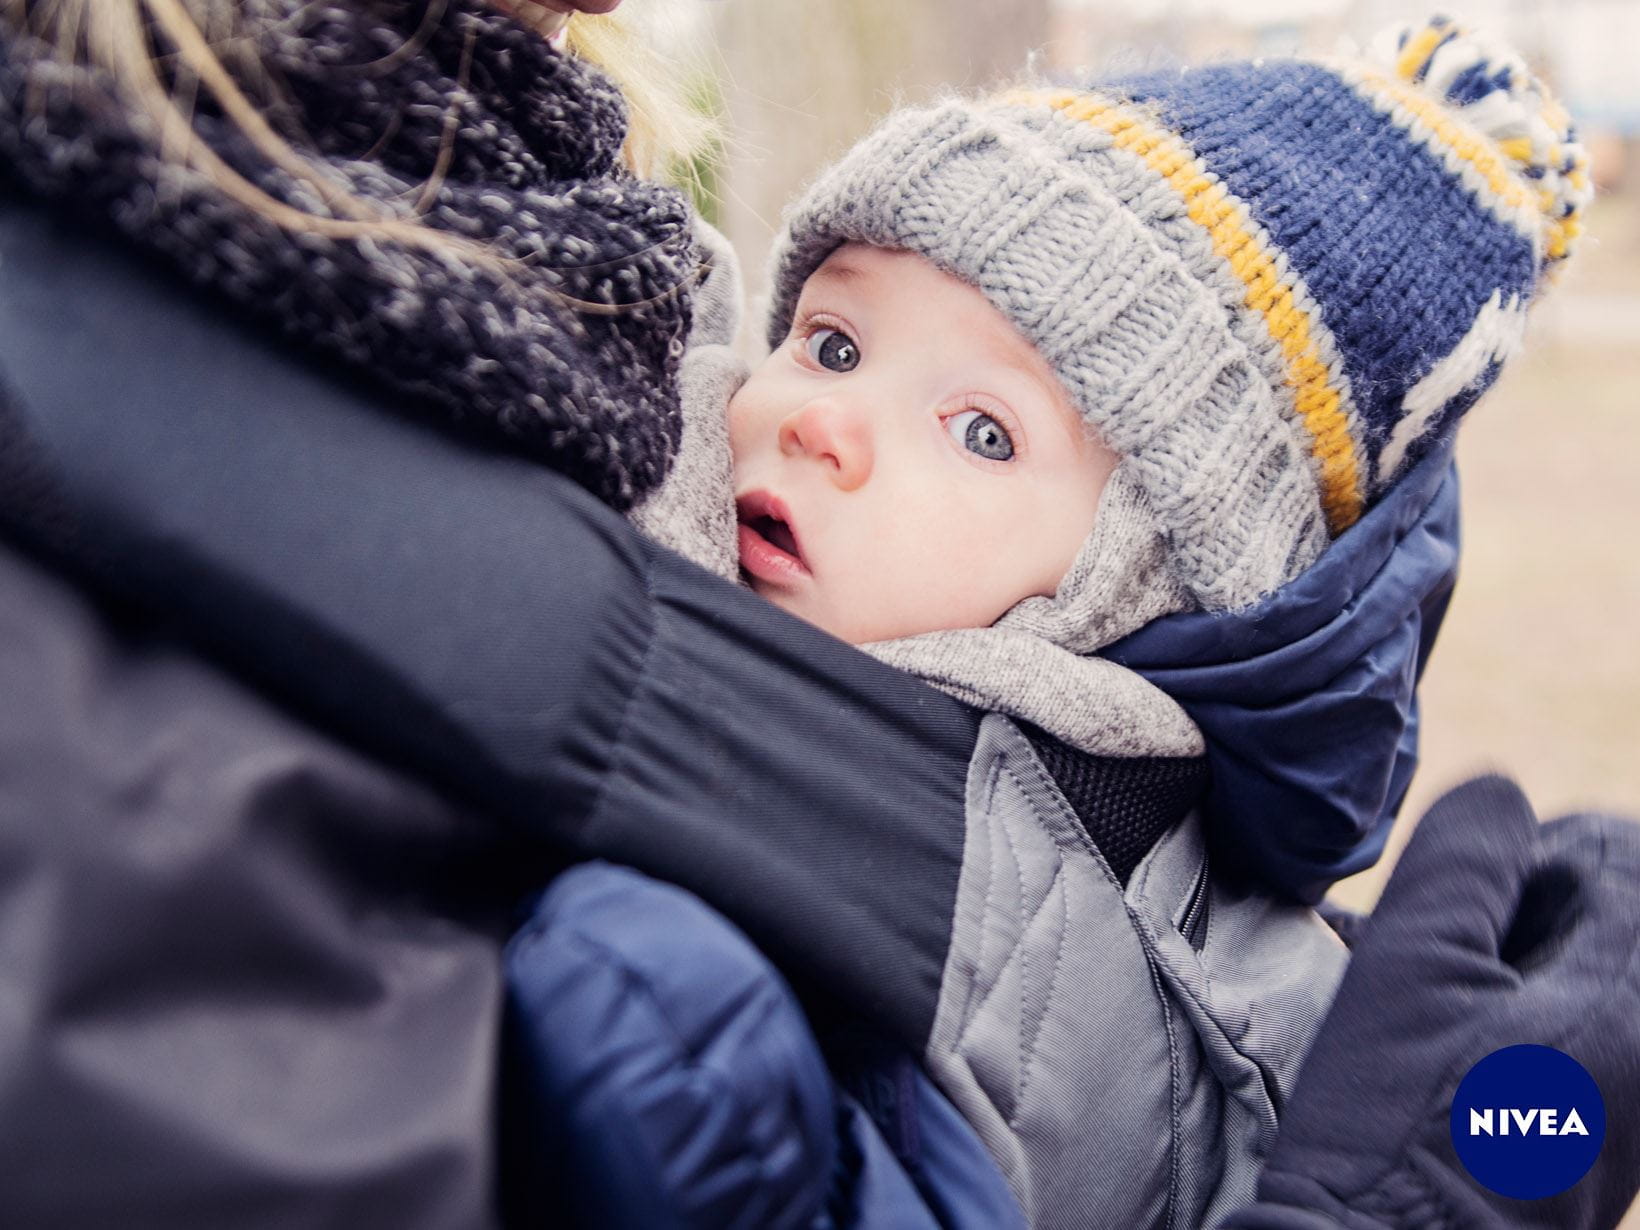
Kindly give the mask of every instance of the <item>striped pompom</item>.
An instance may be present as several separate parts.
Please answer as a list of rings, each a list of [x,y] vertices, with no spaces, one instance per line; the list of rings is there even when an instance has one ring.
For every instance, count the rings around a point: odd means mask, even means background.
[[[1577,139],[1569,115],[1514,49],[1482,32],[1468,30],[1439,15],[1423,23],[1390,28],[1374,40],[1370,54],[1393,75],[1437,98],[1458,118],[1493,141],[1536,200],[1543,221],[1542,250],[1545,269],[1564,261],[1581,230],[1581,215],[1592,195],[1587,152]]]

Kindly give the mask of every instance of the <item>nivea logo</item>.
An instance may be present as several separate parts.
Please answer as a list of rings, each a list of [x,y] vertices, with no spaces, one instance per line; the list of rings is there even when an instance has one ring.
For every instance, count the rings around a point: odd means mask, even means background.
[[[1469,1135],[1510,1135],[1512,1130],[1517,1135],[1537,1134],[1546,1136],[1565,1135],[1588,1135],[1588,1131],[1575,1107],[1563,1112],[1551,1107],[1521,1109],[1514,1108],[1480,1109],[1471,1108],[1469,1112]]]
[[[1460,1082],[1451,1106],[1450,1127],[1454,1148],[1473,1179],[1495,1193],[1519,1199],[1538,1199],[1564,1192],[1582,1178],[1598,1158],[1605,1131],[1605,1105],[1593,1078],[1574,1058],[1552,1047],[1520,1044],[1496,1051],[1477,1062]]]

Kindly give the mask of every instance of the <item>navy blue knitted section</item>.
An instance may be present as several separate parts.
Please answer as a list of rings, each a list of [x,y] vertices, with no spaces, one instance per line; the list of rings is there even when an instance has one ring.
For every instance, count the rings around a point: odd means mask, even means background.
[[[1455,75],[1444,96],[1454,104],[1463,105],[1476,101],[1496,91],[1508,89],[1513,81],[1513,74],[1507,66],[1501,68],[1483,60]]]
[[[1162,835],[1201,801],[1209,784],[1206,757],[1103,757],[1081,752],[1037,727],[1022,724],[1024,734],[1124,888],[1136,866]]]
[[[1529,292],[1538,268],[1529,240],[1491,214],[1437,159],[1328,70],[1313,64],[1287,60],[1261,65],[1236,64],[1143,76],[1116,82],[1114,90],[1155,110],[1250,211],[1306,282],[1338,347],[1355,398],[1362,436],[1374,473],[1382,444],[1399,417],[1401,397],[1461,340],[1490,296]]]

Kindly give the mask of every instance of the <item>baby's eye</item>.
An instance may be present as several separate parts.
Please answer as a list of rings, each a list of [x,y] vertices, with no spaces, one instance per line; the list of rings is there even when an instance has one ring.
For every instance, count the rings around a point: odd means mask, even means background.
[[[1014,455],[1013,441],[1004,427],[996,418],[980,410],[968,409],[946,418],[946,429],[953,439],[975,454],[990,460],[1003,461],[1010,460]]]
[[[806,340],[807,351],[811,359],[821,367],[834,372],[849,372],[857,366],[860,356],[859,346],[848,335],[834,328],[820,326]]]

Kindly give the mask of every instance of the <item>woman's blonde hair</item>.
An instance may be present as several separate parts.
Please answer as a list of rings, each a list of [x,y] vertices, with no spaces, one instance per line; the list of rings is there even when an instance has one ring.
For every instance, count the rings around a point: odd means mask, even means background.
[[[220,192],[285,228],[338,238],[394,241],[469,262],[505,265],[487,245],[423,225],[418,217],[434,199],[451,154],[448,143],[441,148],[431,175],[414,200],[399,208],[358,195],[336,173],[302,154],[266,118],[283,104],[276,84],[261,62],[256,36],[258,24],[276,17],[264,0],[0,0],[0,30],[41,38],[59,61],[97,69],[106,75],[131,113],[157,136],[161,157],[205,176]],[[689,107],[678,71],[638,40],[618,18],[580,15],[569,25],[569,49],[605,70],[627,96],[632,119],[623,155],[629,167],[642,177],[659,178],[688,162],[713,139],[713,122]],[[192,116],[199,91],[203,89],[267,162],[317,194],[325,212],[303,209],[270,195],[228,165],[195,131]],[[444,18],[446,0],[431,0],[424,27],[378,67],[415,55],[432,23]]]
[[[690,175],[689,168],[720,139],[720,121],[691,102],[687,82],[676,60],[661,55],[616,13],[603,16],[579,15],[567,27],[568,50],[602,69],[621,90],[629,106],[629,126],[623,153],[628,165],[639,177],[677,183],[679,187],[698,188],[697,182],[679,182]]]

